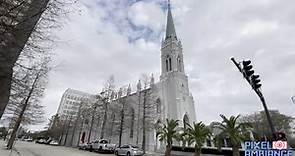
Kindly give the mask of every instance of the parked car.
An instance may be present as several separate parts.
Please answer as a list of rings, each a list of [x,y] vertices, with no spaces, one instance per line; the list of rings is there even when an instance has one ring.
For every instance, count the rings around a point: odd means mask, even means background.
[[[115,150],[116,144],[111,144],[107,141],[109,140],[103,139],[98,139],[100,140],[95,140],[92,144],[93,151],[94,150],[100,152],[108,152],[113,153]]]
[[[86,150],[87,144],[88,143],[82,143],[84,144],[80,144],[79,147],[80,150]]]
[[[24,139],[24,141],[31,142],[33,142],[33,139],[31,138],[26,138],[28,139]]]
[[[48,138],[50,139],[45,140],[44,144],[49,145],[52,141],[52,139]]]
[[[80,145],[79,144],[79,149],[82,150],[87,150],[92,151],[93,150],[92,146],[93,142],[88,142],[90,143],[84,143]]]
[[[45,144],[46,140],[44,139],[40,139],[35,142],[36,143],[41,144]]]
[[[54,146],[58,146],[59,144],[59,142],[58,141],[52,140],[49,144]]]
[[[132,145],[127,144],[116,148],[115,153],[115,155],[120,156],[118,155],[134,156],[143,156],[144,153],[143,152],[139,147]]]

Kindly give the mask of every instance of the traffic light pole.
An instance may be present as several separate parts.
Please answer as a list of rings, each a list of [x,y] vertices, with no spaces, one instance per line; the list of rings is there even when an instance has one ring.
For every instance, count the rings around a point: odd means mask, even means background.
[[[269,113],[264,97],[261,91],[258,89],[253,88],[253,87],[249,78],[244,74],[242,69],[238,63],[236,62],[234,58],[231,58],[232,61],[243,75],[244,77],[251,86],[252,88],[256,93],[259,97],[261,101],[265,111],[266,115],[271,131],[274,136],[276,131],[275,129]]]

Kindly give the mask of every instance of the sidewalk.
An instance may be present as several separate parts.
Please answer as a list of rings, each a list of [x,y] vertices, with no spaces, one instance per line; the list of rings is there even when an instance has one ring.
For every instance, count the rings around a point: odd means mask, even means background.
[[[0,140],[0,156],[20,156],[20,155],[16,149],[12,150],[7,150],[6,145],[5,147],[6,143],[2,140]]]
[[[144,156],[164,156],[164,154],[157,153],[149,151],[147,151]]]

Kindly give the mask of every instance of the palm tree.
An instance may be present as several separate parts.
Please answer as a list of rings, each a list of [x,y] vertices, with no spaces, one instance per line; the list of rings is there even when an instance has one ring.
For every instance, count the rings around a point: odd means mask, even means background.
[[[235,116],[231,116],[230,118],[226,118],[224,115],[220,115],[220,116],[223,120],[222,122],[218,122],[214,123],[214,126],[222,131],[216,138],[220,139],[223,138],[228,137],[230,140],[232,145],[233,155],[234,156],[239,156],[239,150],[240,144],[241,142],[246,140],[246,136],[242,133],[248,130],[247,129],[251,127],[249,123],[240,123],[237,121],[240,116],[241,115]]]
[[[190,144],[194,143],[195,147],[195,156],[200,156],[201,152],[201,147],[202,147],[204,142],[205,142],[207,138],[211,136],[211,130],[207,127],[206,127],[204,123],[200,122],[196,123],[195,122],[192,126],[188,124],[188,128],[187,133],[189,140],[188,138],[189,144]]]
[[[171,155],[171,151],[173,142],[173,139],[177,139],[178,137],[178,132],[179,120],[170,119],[166,119],[166,124],[164,124],[157,130],[157,134],[155,135],[160,139],[158,140],[162,142],[165,141],[166,143],[166,147],[165,156],[169,156]]]
[[[187,133],[187,128],[182,127],[180,132],[179,133],[177,141],[178,141],[182,143],[182,149],[183,151],[188,143],[189,137]]]

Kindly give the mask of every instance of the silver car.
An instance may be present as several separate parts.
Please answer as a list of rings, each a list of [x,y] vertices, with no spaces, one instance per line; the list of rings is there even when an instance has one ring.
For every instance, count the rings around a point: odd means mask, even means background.
[[[117,156],[121,155],[132,156],[141,156],[143,155],[143,151],[139,149],[139,147],[133,145],[129,145],[127,144],[116,148],[115,153]]]

